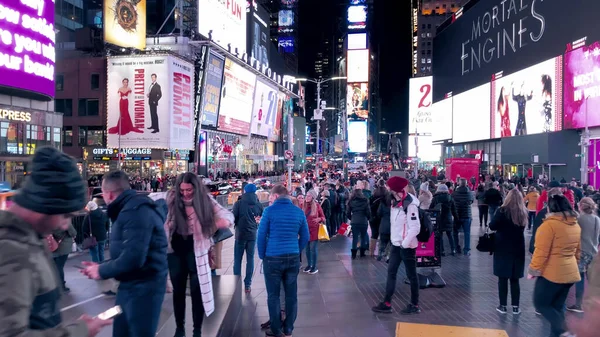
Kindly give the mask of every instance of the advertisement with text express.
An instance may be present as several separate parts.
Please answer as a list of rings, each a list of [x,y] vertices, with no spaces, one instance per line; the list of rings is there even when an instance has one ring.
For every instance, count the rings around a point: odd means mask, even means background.
[[[146,22],[147,18],[146,11],[146,0],[126,1],[128,0],[104,0],[104,41],[125,48],[134,48],[142,50],[146,48]]]
[[[32,1],[0,0],[0,29],[2,42],[0,46],[0,86],[22,90],[44,96],[36,98],[47,100],[54,97],[55,93],[54,71],[55,59],[55,34],[54,25],[55,13],[53,0]],[[10,93],[16,95],[20,94],[11,91]]]
[[[448,92],[456,95],[490,81],[492,75],[502,71],[507,75],[563,54],[573,42],[586,37],[588,41],[600,41],[600,30],[596,27],[597,15],[600,11],[600,1],[580,0],[571,0],[567,2],[559,0],[490,0],[479,2],[468,10],[434,38],[433,55],[434,92],[433,97],[434,102],[442,100]]]
[[[226,1],[210,0],[198,0],[198,29],[199,33],[208,38],[210,38],[223,48],[228,49],[228,45],[231,44],[231,52],[234,53],[236,47],[240,56],[246,52],[246,38],[247,24],[246,1],[240,0],[230,0]]]
[[[348,50],[347,55],[347,83],[360,82],[369,82],[369,49],[364,49],[362,50]]]
[[[254,97],[254,103],[252,113],[251,133],[267,137],[271,136],[274,128],[277,112],[278,96],[278,89],[272,87],[263,81],[259,79],[256,82]]]
[[[453,143],[458,143],[490,139],[490,102],[491,88],[490,83],[488,83],[460,94],[453,97],[453,110],[452,127]]]
[[[348,117],[353,118],[358,118],[367,119],[369,116],[369,104],[368,83],[353,83],[347,85],[347,111]]]
[[[136,148],[193,149],[193,98],[194,82],[193,65],[171,56],[152,56],[150,57],[120,57],[108,58],[107,76],[109,80],[107,86],[107,143],[108,147]]]
[[[595,42],[587,46],[585,46],[566,53],[564,57],[564,128],[579,128],[600,126],[600,42]]]
[[[224,64],[225,62],[224,58],[217,54],[211,52],[208,57],[207,65],[205,75],[205,82],[202,101],[202,114],[201,125],[216,127],[218,120],[218,116],[221,94],[221,90],[223,79]]]
[[[452,140],[452,129],[453,107],[453,101],[452,97],[451,97],[441,101],[433,104],[432,107],[433,126],[432,129],[432,141],[436,142],[446,140]]]
[[[253,105],[253,99],[256,80],[256,76],[233,61],[227,58],[225,61],[224,80],[223,88],[221,94],[221,102],[219,112],[219,118],[218,129],[222,131],[234,133],[242,135],[248,135],[250,128],[251,117]]]
[[[562,57],[557,57],[509,75],[504,74],[492,82],[491,113],[491,138],[497,138],[557,131],[562,130],[562,97],[560,89],[562,85]]]
[[[367,153],[367,141],[368,137],[367,130],[367,121],[354,121],[350,120],[348,123],[348,153]]]

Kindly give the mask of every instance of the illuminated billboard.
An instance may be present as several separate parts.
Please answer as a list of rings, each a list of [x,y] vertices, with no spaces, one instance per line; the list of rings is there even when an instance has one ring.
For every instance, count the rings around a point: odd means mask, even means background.
[[[225,79],[221,95],[221,102],[219,112],[218,130],[244,135],[248,135],[250,130],[252,110],[256,79],[256,75],[236,63],[228,57],[225,61],[224,74]]]
[[[363,5],[356,5],[352,6],[348,6],[348,14],[347,18],[349,23],[362,23],[367,21],[367,6]]]
[[[432,79],[431,75],[426,77],[412,78],[409,82],[409,133],[413,133],[416,131],[420,133],[431,133],[433,130],[432,105]]]
[[[104,41],[121,47],[130,48],[134,48],[142,50],[146,48],[146,0],[134,1],[110,0],[104,0]]]
[[[359,120],[348,120],[348,153],[366,153],[368,140],[367,133],[367,121]]]
[[[490,138],[490,93],[491,91],[490,82],[483,85],[460,94],[453,97],[453,118],[452,125],[453,143],[458,143],[482,140],[486,140]]]
[[[230,47],[233,54],[236,49],[240,56],[246,52],[246,40],[247,22],[246,1],[240,0],[217,1],[211,0],[198,0],[198,30],[200,34],[211,39],[226,50]]]
[[[25,91],[29,94],[33,94],[37,98],[48,100],[54,97],[55,93],[54,69],[55,63],[55,37],[54,22],[55,16],[53,0],[30,1],[0,0],[0,32],[2,42],[0,46],[0,86]],[[19,93],[10,91],[11,94],[19,95]]]
[[[223,73],[225,61],[223,57],[211,51],[208,58],[205,74],[205,81],[204,85],[201,109],[202,114],[201,121],[201,125],[216,127],[218,120],[218,113],[220,102],[221,90],[223,79]]]
[[[437,102],[432,105],[432,117],[433,121],[432,134],[432,141],[435,142],[447,140],[452,140],[452,125],[453,105],[452,96],[441,101]]]
[[[277,115],[278,93],[278,89],[270,85],[266,82],[260,79],[259,78],[256,82],[254,97],[254,102],[252,116],[251,133],[254,134],[268,137],[272,136],[273,130],[276,120]]]
[[[566,53],[564,57],[564,128],[579,128],[600,126],[600,77],[597,72],[600,67],[600,42],[595,42],[590,45],[581,47]]]
[[[278,26],[283,27],[292,26],[294,23],[294,12],[291,10],[280,10],[279,13]]]
[[[295,49],[294,38],[292,37],[279,37],[278,40],[278,46],[279,50],[284,52],[287,53],[293,53]]]
[[[367,47],[367,34],[365,33],[355,33],[353,34],[348,34],[347,36],[348,50],[361,49],[366,49]]]
[[[416,137],[409,134],[408,141],[408,157],[418,157],[420,161],[425,162],[439,162],[441,155],[441,145],[434,145],[432,142],[433,136],[422,136]]]
[[[348,50],[347,55],[347,82],[351,83],[356,82],[369,82],[369,49],[363,49],[361,50]]]
[[[353,83],[347,85],[347,113],[348,117],[353,118],[358,118],[367,119],[369,116],[369,104],[368,83]]]

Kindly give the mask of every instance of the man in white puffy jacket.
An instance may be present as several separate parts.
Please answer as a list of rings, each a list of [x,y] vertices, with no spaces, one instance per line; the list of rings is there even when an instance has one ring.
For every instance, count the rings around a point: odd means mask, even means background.
[[[383,302],[372,308],[373,312],[386,313],[392,313],[392,308],[391,303],[395,290],[398,270],[402,262],[404,262],[406,273],[411,285],[411,302],[400,313],[405,315],[416,314],[421,312],[419,305],[419,283],[417,274],[416,259],[416,249],[418,246],[417,236],[420,232],[419,209],[419,202],[416,196],[408,193],[406,189],[409,183],[408,180],[400,177],[392,177],[386,182],[393,197],[390,219],[391,227],[391,239],[392,245],[389,262],[385,297]]]

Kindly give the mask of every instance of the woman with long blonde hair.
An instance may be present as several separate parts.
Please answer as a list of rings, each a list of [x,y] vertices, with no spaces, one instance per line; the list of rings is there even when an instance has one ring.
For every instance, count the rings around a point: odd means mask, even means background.
[[[325,216],[323,211],[317,200],[317,192],[313,189],[307,192],[304,203],[301,205],[306,217],[310,234],[309,242],[306,248],[307,265],[303,271],[310,274],[315,274],[319,271],[316,266],[317,256],[318,235],[319,225],[325,222]]]
[[[494,275],[498,277],[498,288],[500,305],[495,309],[502,314],[507,314],[507,308],[508,284],[510,279],[512,313],[517,316],[521,313],[519,304],[520,298],[520,288],[519,279],[524,277],[525,259],[525,245],[524,230],[528,223],[528,212],[523,199],[522,193],[517,189],[512,189],[507,195],[502,206],[497,210],[490,223],[489,229],[496,231],[494,243],[494,248],[493,267]]]

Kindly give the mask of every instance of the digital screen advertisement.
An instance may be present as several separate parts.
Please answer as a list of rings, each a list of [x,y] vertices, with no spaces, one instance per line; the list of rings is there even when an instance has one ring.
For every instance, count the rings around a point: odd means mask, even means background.
[[[441,145],[436,145],[432,144],[432,136],[421,136],[417,137],[409,135],[408,140],[408,157],[418,157],[420,161],[429,162],[436,162],[440,160],[441,154]]]
[[[432,105],[432,77],[430,76],[424,77],[412,78],[409,82],[409,133],[413,133],[417,132],[422,133],[431,133],[433,128]]]
[[[125,48],[135,48],[141,50],[145,49],[146,45],[146,22],[147,18],[146,11],[146,0],[127,1],[117,0],[104,0],[104,41]]]
[[[589,184],[597,189],[600,187],[600,139],[591,139],[588,148],[588,180]]]
[[[347,50],[347,83],[362,82],[369,82],[369,49],[364,49],[362,50]]]
[[[202,97],[202,106],[201,110],[202,114],[201,123],[203,125],[215,127],[217,126],[218,118],[218,114],[221,95],[221,90],[223,79],[224,64],[225,62],[224,58],[215,53],[211,52],[208,57],[207,65],[205,75],[205,82]]]
[[[348,123],[348,153],[367,153],[367,121],[357,121],[350,120]]]
[[[349,6],[348,9],[348,16],[347,18],[349,23],[359,23],[366,22],[367,20],[367,7],[364,5],[356,5],[354,6]]]
[[[447,140],[451,140],[452,138],[453,102],[452,97],[450,97],[432,105],[433,126],[432,131],[432,141],[435,142]]]
[[[353,83],[347,85],[347,113],[348,117],[360,118],[365,119],[369,118],[369,104],[368,83]]]
[[[458,143],[482,140],[486,140],[490,138],[490,105],[491,85],[488,83],[453,97],[453,120],[452,124],[453,130],[453,143]]]
[[[366,49],[367,47],[367,34],[365,33],[357,33],[353,34],[348,34],[347,36],[348,46],[348,50],[361,49]]]
[[[217,1],[213,0],[198,0],[198,17],[198,29],[199,33],[206,37],[211,39],[227,51],[229,43],[231,46],[231,52],[234,53],[236,48],[240,56],[246,52],[246,40],[247,22],[246,1],[240,0]]]
[[[252,115],[251,133],[254,134],[268,137],[272,134],[272,130],[276,119],[278,99],[278,89],[273,87],[272,87],[260,79],[259,78],[256,82],[254,97],[254,103]]]
[[[248,135],[250,129],[254,92],[256,80],[256,75],[245,69],[228,58],[225,60],[224,83],[221,93],[221,102],[219,112],[219,118],[218,129],[224,131],[244,135]]]
[[[256,5],[252,10],[250,46],[250,55],[262,65],[269,67],[270,64],[269,59],[269,52],[271,43],[270,40],[270,29],[269,24],[270,20],[268,11],[261,5]]]
[[[566,53],[564,57],[564,129],[591,127],[600,126],[600,78],[599,74],[600,66],[600,42],[595,42],[589,45],[579,48]]]
[[[565,1],[559,0],[521,0],[517,1],[495,0],[480,1],[463,11],[461,17],[455,17],[452,23],[436,35],[433,42],[433,58],[432,65],[434,74],[433,101],[437,102],[443,99],[450,92],[455,96],[490,81],[493,75],[498,73],[511,74],[564,54],[576,41],[586,37],[589,43],[600,40],[600,31],[595,24],[598,20],[597,16],[600,11],[600,1],[580,0]]]
[[[110,57],[107,61],[107,77],[109,81],[107,85],[107,146],[114,148],[133,148],[137,147],[167,149],[193,149],[194,143],[194,119],[193,108],[194,86],[194,66],[187,62],[171,56],[135,56],[133,57]]]
[[[283,127],[283,105],[285,96],[281,92],[277,92],[277,114],[275,123],[273,127],[271,135],[269,136],[269,140],[273,142],[277,142],[281,140],[281,135]]]
[[[496,78],[492,83],[491,138],[507,137],[557,131],[562,130],[562,97],[560,90],[562,83],[562,57],[557,57],[509,75],[502,74],[501,78]]]
[[[279,50],[288,53],[293,53],[295,49],[294,46],[294,38],[292,37],[279,37],[278,40],[278,46]]]
[[[280,27],[285,27],[292,26],[294,23],[294,12],[291,10],[283,10],[279,11],[278,19],[278,23]]]
[[[42,100],[49,100],[55,96],[55,76],[54,72],[55,62],[55,36],[54,24],[55,16],[54,1],[50,0],[32,1],[0,0],[0,33],[2,42],[0,46],[0,86],[9,88],[22,90]],[[10,91],[12,95],[19,95],[19,93]]]

